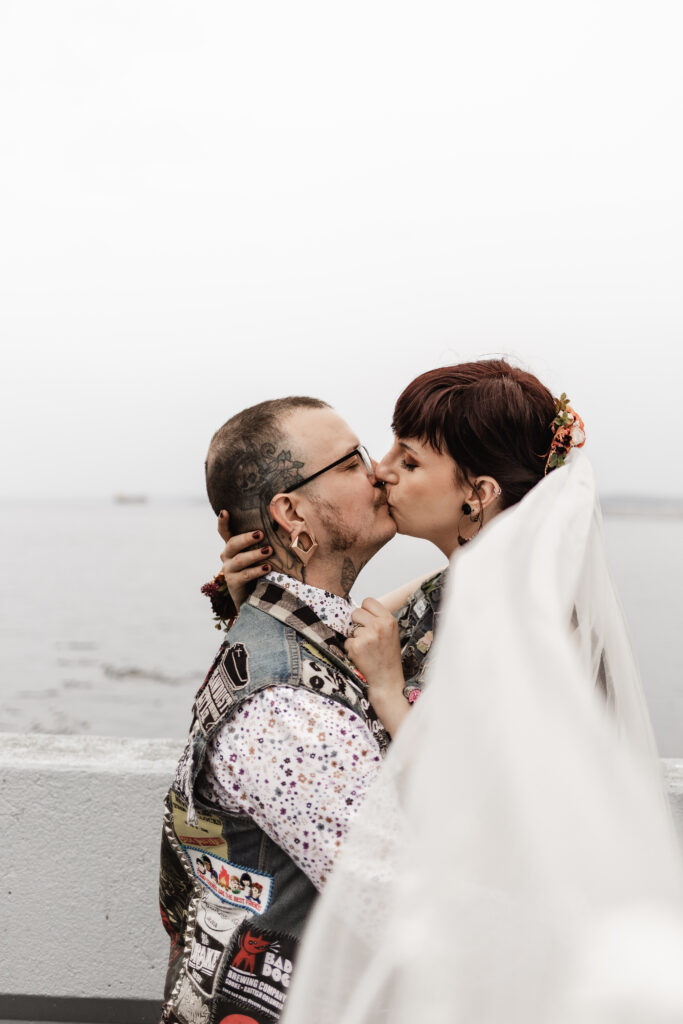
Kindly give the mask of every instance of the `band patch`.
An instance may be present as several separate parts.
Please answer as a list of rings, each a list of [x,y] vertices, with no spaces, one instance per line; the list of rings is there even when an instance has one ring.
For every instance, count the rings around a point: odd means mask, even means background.
[[[194,873],[201,883],[222,902],[231,906],[245,909],[251,913],[260,914],[264,913],[270,903],[273,877],[230,862],[203,848],[184,846],[185,851],[190,859]]]
[[[235,691],[243,688],[249,682],[248,651],[242,642],[224,647],[220,653],[208,677],[197,695],[195,703],[195,711],[203,732],[207,734],[236,702]]]
[[[197,908],[195,928],[187,970],[189,976],[202,993],[210,997],[213,991],[215,975],[222,956],[237,929],[247,916],[251,916],[248,911],[230,907],[218,906],[202,899]]]
[[[266,1023],[279,1019],[283,1011],[292,973],[298,942],[296,938],[270,931],[261,931],[247,920],[241,925],[237,947],[220,986],[220,991],[216,994],[235,1001],[239,1008],[243,1006],[253,1012],[257,1021]]]

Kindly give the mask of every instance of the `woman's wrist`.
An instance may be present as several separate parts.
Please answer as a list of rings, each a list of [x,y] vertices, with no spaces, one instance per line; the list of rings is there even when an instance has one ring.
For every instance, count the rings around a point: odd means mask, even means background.
[[[401,724],[410,710],[410,705],[402,695],[398,696],[393,696],[384,702],[378,702],[372,701],[375,712],[386,730],[393,739]]]

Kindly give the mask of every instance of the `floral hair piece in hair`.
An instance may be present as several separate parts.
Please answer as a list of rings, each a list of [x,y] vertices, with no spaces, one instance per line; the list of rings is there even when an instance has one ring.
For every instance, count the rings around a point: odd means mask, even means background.
[[[563,392],[559,399],[555,399],[556,415],[550,426],[553,431],[553,438],[546,461],[545,474],[554,469],[563,465],[572,447],[581,448],[585,444],[586,438],[584,423],[581,418],[570,405],[566,393]]]

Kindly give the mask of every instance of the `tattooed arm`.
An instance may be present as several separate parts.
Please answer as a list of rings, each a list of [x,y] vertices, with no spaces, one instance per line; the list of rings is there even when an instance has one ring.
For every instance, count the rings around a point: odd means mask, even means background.
[[[418,577],[396,589],[382,596],[377,599],[388,611],[393,612],[398,611],[419,588],[424,581],[434,576],[439,570],[433,570]]]

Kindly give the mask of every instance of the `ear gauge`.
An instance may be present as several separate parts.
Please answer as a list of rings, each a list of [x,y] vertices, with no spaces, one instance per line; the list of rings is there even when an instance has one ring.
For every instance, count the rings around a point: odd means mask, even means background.
[[[300,529],[290,540],[289,549],[301,562],[305,567],[319,546],[313,535],[304,529]],[[307,538],[308,546],[304,547],[301,541],[302,536]]]
[[[457,528],[457,540],[459,545],[463,546],[468,543],[471,538],[465,537],[461,534],[460,526],[461,526],[463,518],[468,517],[472,523],[479,523],[479,529],[481,529],[482,523],[481,519],[482,519],[481,511],[474,511],[471,505],[466,501],[461,507],[463,515],[462,515]]]
[[[457,541],[459,546],[463,546],[469,542],[469,538],[462,536],[460,528],[464,517],[471,513],[471,507],[468,503],[464,503],[462,507],[463,516],[461,517],[457,527]]]

